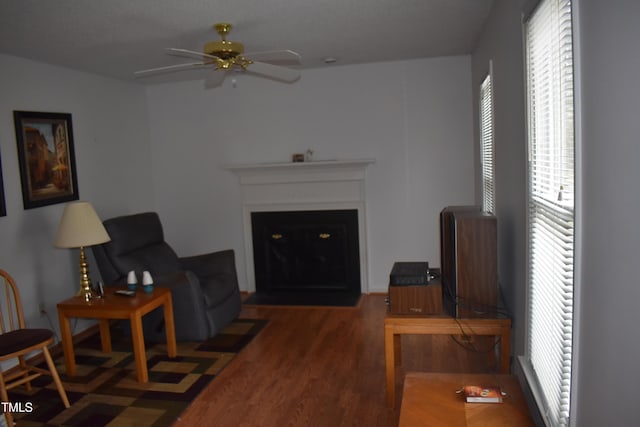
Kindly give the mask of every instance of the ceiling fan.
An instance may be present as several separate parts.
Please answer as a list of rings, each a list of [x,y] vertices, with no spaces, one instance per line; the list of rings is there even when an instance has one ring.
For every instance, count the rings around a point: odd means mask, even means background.
[[[301,58],[299,54],[290,50],[279,50],[248,53],[244,54],[244,47],[242,43],[226,40],[227,35],[233,27],[229,23],[218,23],[213,26],[222,39],[214,41],[205,44],[203,52],[199,52],[177,48],[166,48],[168,54],[190,58],[198,58],[199,62],[194,62],[149,69],[134,72],[134,77],[143,77],[163,73],[204,68],[212,69],[205,80],[205,88],[211,88],[219,86],[223,81],[227,73],[231,71],[238,71],[245,72],[287,83],[292,83],[298,80],[301,74],[299,70],[287,67],[301,65]]]

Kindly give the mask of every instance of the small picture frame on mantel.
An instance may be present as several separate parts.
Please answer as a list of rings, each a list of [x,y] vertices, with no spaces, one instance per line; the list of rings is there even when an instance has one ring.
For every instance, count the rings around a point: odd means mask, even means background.
[[[293,154],[292,155],[292,162],[296,163],[305,161],[305,154],[303,153],[295,153]]]

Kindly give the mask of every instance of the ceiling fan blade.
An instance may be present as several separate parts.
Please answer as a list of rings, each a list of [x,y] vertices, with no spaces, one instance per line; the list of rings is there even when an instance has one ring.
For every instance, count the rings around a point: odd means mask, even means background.
[[[247,72],[259,75],[284,82],[291,83],[296,81],[300,78],[301,74],[299,70],[283,67],[262,62],[253,62],[246,69]]]
[[[218,57],[201,52],[193,51],[187,49],[175,48],[166,48],[165,50],[167,54],[184,57],[201,59],[202,60],[210,60],[214,61],[218,60]]]
[[[221,70],[212,70],[207,76],[204,83],[206,89],[214,88],[220,86],[224,79],[228,71],[219,69]]]
[[[155,74],[172,72],[190,69],[195,69],[200,68],[206,66],[210,66],[211,64],[203,62],[198,62],[194,63],[188,63],[169,66],[160,67],[156,68],[142,70],[134,72],[134,77],[142,77]]]
[[[264,62],[276,65],[291,66],[301,65],[301,56],[296,52],[289,50],[276,50],[272,51],[266,51],[243,54],[245,58],[255,61]]]

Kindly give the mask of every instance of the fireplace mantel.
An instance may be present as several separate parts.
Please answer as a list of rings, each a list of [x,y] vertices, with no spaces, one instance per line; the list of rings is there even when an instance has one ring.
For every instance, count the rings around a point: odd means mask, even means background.
[[[251,212],[316,210],[356,209],[358,213],[361,283],[362,292],[368,292],[367,234],[366,219],[366,197],[365,184],[367,167],[376,161],[372,159],[344,160],[278,163],[244,164],[229,165],[225,168],[238,176],[242,192],[244,238],[248,285],[248,291],[255,292],[255,281],[251,219]]]
[[[273,183],[327,181],[355,180],[364,180],[364,175],[367,167],[376,161],[372,159],[357,159],[353,160],[331,160],[304,162],[274,163],[246,164],[229,165],[225,168],[240,176],[240,184],[258,184]]]

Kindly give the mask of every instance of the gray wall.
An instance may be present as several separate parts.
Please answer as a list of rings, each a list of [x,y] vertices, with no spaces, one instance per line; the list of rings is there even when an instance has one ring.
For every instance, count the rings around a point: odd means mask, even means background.
[[[582,93],[583,125],[583,186],[582,190],[584,221],[582,225],[583,240],[581,246],[583,255],[581,297],[582,302],[579,349],[580,357],[578,395],[577,426],[638,425],[637,385],[640,380],[640,344],[637,324],[638,302],[640,298],[640,285],[638,277],[638,257],[640,242],[640,229],[637,222],[640,217],[640,140],[640,59],[639,53],[640,33],[640,3],[628,0],[601,1],[595,0],[580,0]]]
[[[389,273],[394,262],[428,260],[433,267],[440,264],[438,214],[443,207],[452,204],[471,204],[474,196],[472,104],[470,55],[306,70],[300,81],[292,86],[238,74],[236,88],[228,78],[220,89],[204,90],[201,81],[152,86],[148,90],[148,98],[157,206],[167,227],[167,236],[179,252],[202,251],[215,247],[236,249],[240,286],[245,289],[246,275],[239,180],[224,167],[231,164],[291,161],[291,153],[314,149],[314,159],[344,159],[375,158],[375,163],[368,167],[366,181],[369,272],[369,291],[387,292]]]
[[[60,204],[26,210],[23,207],[16,142],[12,111],[19,110],[70,113],[72,118],[79,193],[80,199],[92,202],[99,215],[104,218],[117,214],[153,208],[151,189],[151,161],[145,92],[141,86],[5,55],[0,55],[0,151],[8,216],[0,217],[0,267],[9,272],[16,280],[21,293],[27,323],[31,326],[50,326],[49,320],[39,315],[38,306],[43,303],[53,323],[57,328],[56,303],[76,292],[79,287],[79,255],[77,249],[58,249],[53,247],[53,239],[65,204]],[[90,263],[91,271],[97,274],[97,267]]]
[[[526,288],[526,152],[523,71],[520,14],[520,1],[497,1],[493,7],[480,40],[472,56],[472,82],[474,98],[474,149],[477,167],[476,180],[476,199],[479,204],[481,199],[479,160],[478,104],[480,84],[489,70],[490,60],[493,67],[495,160],[496,172],[496,214],[498,218],[498,254],[499,278],[506,304],[513,314],[513,344],[514,354],[522,354],[524,347],[525,308]]]
[[[576,426],[637,425],[637,385],[640,378],[640,345],[635,321],[636,303],[640,298],[636,261],[640,236],[636,222],[640,214],[640,170],[636,164],[640,158],[640,86],[637,81],[640,69],[640,60],[638,55],[640,3],[622,0],[604,2],[596,0],[578,0],[573,3],[579,20],[574,39],[581,55],[575,59],[582,80],[578,82],[578,113],[583,112],[578,124],[582,138],[578,168],[580,179],[579,195],[582,201],[576,251],[578,255],[574,355],[572,424]],[[524,170],[526,162],[522,72],[521,1],[496,0],[489,22],[472,57],[474,95],[489,59],[493,59],[496,110],[497,188],[501,280],[515,313],[514,338],[514,354],[524,353],[524,315],[526,270],[525,257],[525,200],[526,184]]]
[[[43,302],[55,322],[55,304],[78,290],[78,250],[53,248],[52,242],[64,205],[60,204],[27,210],[23,210],[12,110],[63,112],[72,113],[80,198],[92,202],[101,218],[149,210],[161,212],[167,238],[180,254],[187,255],[225,248],[236,249],[241,286],[246,286],[239,182],[236,176],[224,169],[225,164],[289,161],[291,153],[313,148],[316,158],[375,158],[377,162],[369,167],[367,181],[369,242],[370,290],[386,291],[389,272],[395,260],[429,260],[434,266],[439,264],[438,211],[447,204],[473,203],[473,175],[471,77],[470,56],[464,56],[309,70],[296,85],[287,86],[264,79],[238,77],[235,89],[229,80],[217,90],[204,90],[201,81],[164,84],[148,88],[138,85],[0,54],[0,149],[8,215],[0,218],[0,266],[14,275],[20,285],[29,325],[49,326],[48,320],[39,316],[38,305]],[[94,280],[98,278],[97,266],[89,259]]]

